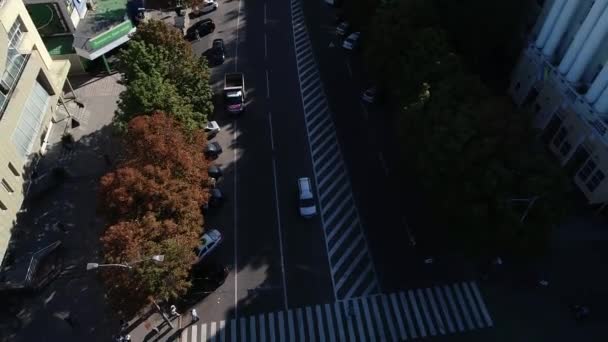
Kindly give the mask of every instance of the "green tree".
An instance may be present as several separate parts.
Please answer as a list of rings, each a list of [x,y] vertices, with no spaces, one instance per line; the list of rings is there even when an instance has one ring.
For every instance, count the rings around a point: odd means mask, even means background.
[[[210,74],[206,60],[195,55],[189,43],[184,40],[181,32],[159,21],[152,20],[139,26],[127,49],[121,52],[119,59],[118,68],[122,75],[122,81],[126,85],[126,89],[121,96],[115,121],[116,125],[124,130],[128,121],[136,115],[150,113],[156,110],[163,111],[172,115],[190,131],[205,126],[207,118],[213,111],[213,106],[212,102],[213,94],[209,84]]]

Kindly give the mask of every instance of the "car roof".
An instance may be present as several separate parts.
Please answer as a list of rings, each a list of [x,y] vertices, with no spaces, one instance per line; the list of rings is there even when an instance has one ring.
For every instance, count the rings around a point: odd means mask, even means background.
[[[213,40],[213,44],[219,43],[223,44],[224,43],[223,40],[224,39],[218,38]]]

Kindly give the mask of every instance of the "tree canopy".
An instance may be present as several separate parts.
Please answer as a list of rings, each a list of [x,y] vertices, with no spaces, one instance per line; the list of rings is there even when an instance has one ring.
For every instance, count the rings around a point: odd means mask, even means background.
[[[139,25],[127,48],[120,53],[119,58],[118,68],[122,75],[122,81],[126,86],[126,90],[120,95],[119,106],[115,120],[118,127],[124,130],[130,119],[139,114],[150,114],[156,111],[162,111],[172,115],[190,131],[204,126],[213,110],[212,99],[213,95],[209,82],[210,74],[206,59],[196,56],[191,47],[184,39],[182,33],[160,21],[152,20]]]
[[[569,184],[559,166],[538,146],[537,133],[532,128],[529,114],[515,108],[505,95],[495,95],[481,75],[494,63],[506,65],[504,60],[492,61],[490,50],[505,51],[513,47],[516,37],[507,37],[501,24],[510,18],[519,18],[521,1],[492,3],[474,0],[459,2],[442,1],[405,0],[381,2],[369,22],[364,57],[377,83],[389,92],[391,98],[400,108],[396,120],[403,161],[418,174],[424,189],[434,201],[433,206],[453,237],[469,252],[477,254],[510,252],[527,254],[541,251],[551,226],[564,212]],[[509,35],[517,35],[516,23],[509,23]],[[501,30],[500,39],[490,40],[491,36]],[[503,40],[511,45],[497,47]]]
[[[109,226],[101,238],[105,260],[109,263],[133,262],[152,255],[162,254],[166,257],[162,263],[146,262],[139,263],[132,271],[121,272],[113,270],[104,274],[112,302],[122,311],[131,314],[140,308],[148,297],[165,300],[172,299],[185,292],[189,288],[188,273],[194,260],[193,250],[198,244],[203,225],[201,206],[208,201],[210,182],[207,171],[208,166],[202,152],[206,139],[200,129],[186,134],[182,124],[162,113],[155,113],[149,116],[137,116],[129,122],[124,144],[126,151],[125,156],[116,169],[101,177],[99,194],[101,211],[109,221]]]

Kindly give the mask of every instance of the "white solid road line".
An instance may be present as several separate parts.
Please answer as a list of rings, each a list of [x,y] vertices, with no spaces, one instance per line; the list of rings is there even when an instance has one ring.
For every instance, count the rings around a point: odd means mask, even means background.
[[[238,4],[237,13],[237,20],[235,38],[236,38],[235,51],[235,72],[238,71],[238,56],[239,36],[239,28],[240,22],[241,4],[241,0],[239,0]]]
[[[271,112],[268,113],[268,117],[270,133],[271,148],[274,152],[274,146],[273,129],[271,116]]]
[[[267,23],[267,6],[265,2],[264,4],[264,25],[268,24]]]
[[[275,203],[277,218],[277,224],[279,243],[281,263],[281,270],[282,276],[283,290],[284,304],[285,310],[288,310],[288,303],[287,288],[285,270],[284,254],[283,249],[282,234],[282,230],[280,216],[279,204],[279,199],[277,183],[278,183],[277,177],[276,164],[276,158],[273,157],[272,163],[273,169],[274,184],[275,196]]]
[[[270,99],[269,81],[269,77],[268,70],[265,71],[266,79],[266,94],[268,99]]]
[[[238,265],[237,242],[238,232],[237,228],[238,224],[237,205],[237,151],[238,147],[237,142],[237,123],[235,119],[233,122],[234,131],[233,136],[233,143],[235,147],[233,150],[234,179],[234,192],[233,196],[234,200],[234,211],[233,216],[234,226],[233,230],[234,238],[234,270],[233,268],[234,276],[234,318],[238,320]]]
[[[268,56],[267,43],[267,36],[265,32],[264,34],[264,55],[266,60]]]

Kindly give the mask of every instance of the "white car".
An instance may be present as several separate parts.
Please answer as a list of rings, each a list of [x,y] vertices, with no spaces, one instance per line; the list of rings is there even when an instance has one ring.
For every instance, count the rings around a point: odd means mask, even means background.
[[[216,229],[211,229],[204,234],[201,238],[201,245],[196,248],[195,252],[197,256],[196,263],[200,263],[203,259],[205,257],[219,245],[223,238],[222,234]]]
[[[343,48],[349,50],[354,50],[357,46],[360,34],[360,32],[355,32],[351,34],[350,34],[344,41],[342,45]]]
[[[204,128],[204,130],[208,137],[210,137],[214,136],[218,133],[219,133],[221,129],[219,125],[216,121],[209,121]]]
[[[362,96],[362,100],[367,103],[369,104],[373,104],[376,100],[377,92],[377,88],[375,87],[371,87],[369,88],[363,92]]]
[[[316,215],[316,207],[310,179],[308,177],[298,178],[299,202],[299,211],[301,216],[306,218],[310,218]]]
[[[202,5],[200,9],[200,12],[204,13],[208,13],[218,9],[219,5],[217,1],[215,0],[204,0]]]

